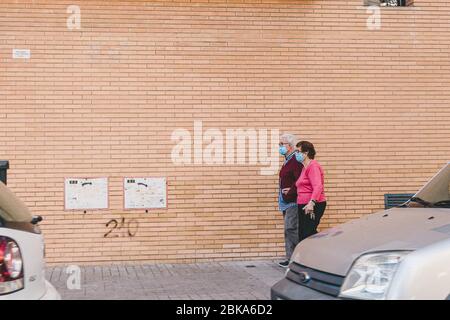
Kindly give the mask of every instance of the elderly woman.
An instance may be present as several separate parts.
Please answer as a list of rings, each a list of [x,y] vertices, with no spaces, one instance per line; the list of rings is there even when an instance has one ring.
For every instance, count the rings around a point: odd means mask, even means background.
[[[312,235],[317,234],[317,228],[324,213],[326,206],[326,197],[324,191],[324,172],[320,164],[315,159],[316,152],[313,144],[307,141],[300,141],[297,145],[298,151],[295,155],[298,162],[302,163],[304,167],[300,176],[296,183],[297,191],[298,216],[299,232],[299,241],[301,241]]]
[[[279,148],[280,154],[284,157],[284,161],[279,173],[279,194],[278,198],[279,204],[279,210],[283,213],[284,221],[284,232],[285,242],[286,260],[278,263],[281,267],[287,267],[289,263],[292,254],[299,241],[298,232],[298,223],[297,192],[295,184],[301,173],[303,165],[298,162],[295,157],[295,145],[297,141],[294,135],[290,134],[285,134],[280,137]]]

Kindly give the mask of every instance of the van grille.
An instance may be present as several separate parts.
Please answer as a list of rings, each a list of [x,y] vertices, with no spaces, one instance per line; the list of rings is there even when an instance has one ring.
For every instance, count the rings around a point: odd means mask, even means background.
[[[292,262],[289,266],[289,271],[286,276],[287,278],[296,283],[309,288],[332,296],[337,297],[340,291],[340,289],[344,281],[344,277],[321,271],[317,270]]]

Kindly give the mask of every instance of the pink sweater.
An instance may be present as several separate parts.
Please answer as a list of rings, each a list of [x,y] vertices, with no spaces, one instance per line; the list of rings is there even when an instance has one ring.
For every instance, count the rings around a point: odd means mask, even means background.
[[[296,183],[297,189],[297,204],[307,204],[311,199],[317,202],[323,202],[327,200],[324,193],[324,175],[323,170],[319,163],[315,160],[311,160],[310,164],[305,168],[303,169],[299,178]]]

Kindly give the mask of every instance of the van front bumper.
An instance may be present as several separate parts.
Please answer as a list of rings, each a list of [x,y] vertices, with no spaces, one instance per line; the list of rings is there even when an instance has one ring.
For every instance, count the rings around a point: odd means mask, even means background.
[[[320,292],[298,284],[288,279],[285,278],[275,284],[271,289],[271,299],[274,300],[339,300],[339,298],[329,295]]]

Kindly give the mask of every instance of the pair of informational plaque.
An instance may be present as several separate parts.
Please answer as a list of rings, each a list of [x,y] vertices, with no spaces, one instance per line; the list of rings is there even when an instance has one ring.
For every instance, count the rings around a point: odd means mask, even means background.
[[[82,210],[109,209],[108,186],[108,178],[67,178],[65,181],[65,210]],[[167,207],[167,182],[165,177],[148,177],[146,178],[124,178],[123,183],[124,209],[155,209]]]

